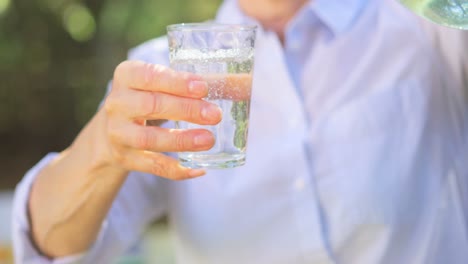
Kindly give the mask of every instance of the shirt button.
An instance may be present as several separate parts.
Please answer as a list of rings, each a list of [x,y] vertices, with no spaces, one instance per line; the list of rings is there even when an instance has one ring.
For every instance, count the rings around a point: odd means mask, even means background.
[[[294,182],[294,189],[297,191],[302,191],[305,187],[305,182],[304,178],[297,178]]]

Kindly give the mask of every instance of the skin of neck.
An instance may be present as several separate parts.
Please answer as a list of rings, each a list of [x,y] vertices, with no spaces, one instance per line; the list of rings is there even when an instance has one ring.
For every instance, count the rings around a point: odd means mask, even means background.
[[[307,0],[238,0],[240,9],[246,14],[260,22],[263,27],[267,30],[271,30],[277,34],[282,43],[284,42],[284,36],[287,25],[297,12],[309,1]]]

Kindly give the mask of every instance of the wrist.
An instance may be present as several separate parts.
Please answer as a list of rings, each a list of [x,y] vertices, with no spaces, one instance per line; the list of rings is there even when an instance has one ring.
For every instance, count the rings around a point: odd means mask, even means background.
[[[74,159],[81,160],[83,165],[91,175],[108,175],[124,177],[128,174],[128,170],[119,165],[113,158],[111,147],[106,136],[106,130],[105,115],[104,111],[99,111],[82,131],[70,147],[70,155],[74,156]]]

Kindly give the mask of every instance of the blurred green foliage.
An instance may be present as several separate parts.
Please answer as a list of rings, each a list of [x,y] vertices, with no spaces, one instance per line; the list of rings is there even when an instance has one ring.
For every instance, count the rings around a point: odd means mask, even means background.
[[[0,189],[11,187],[22,177],[23,173],[48,151],[59,151],[69,145],[83,125],[91,118],[104,94],[106,85],[112,74],[113,68],[121,61],[125,59],[128,49],[145,41],[164,34],[166,24],[202,21],[212,18],[221,0],[85,0],[0,0],[0,168]]]

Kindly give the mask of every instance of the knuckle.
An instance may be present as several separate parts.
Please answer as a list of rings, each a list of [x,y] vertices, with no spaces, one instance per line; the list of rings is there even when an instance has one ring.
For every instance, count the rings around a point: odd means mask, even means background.
[[[169,73],[170,78],[170,82],[171,86],[177,88],[177,86],[180,86],[188,84],[189,74],[189,73],[182,72],[178,72],[171,70]]]
[[[172,164],[170,165],[166,165],[165,171],[170,179],[177,180],[181,179],[178,177],[177,168],[177,167]]]
[[[145,129],[140,129],[138,133],[135,136],[135,142],[134,144],[136,148],[146,150],[150,148],[151,144],[151,136],[149,130]]]
[[[166,177],[168,177],[171,175],[168,175],[167,170],[167,165],[161,162],[157,161],[153,162],[153,165],[151,169],[151,173],[155,175]]]
[[[115,113],[117,108],[118,108],[118,101],[114,93],[111,92],[107,98],[106,99],[104,105],[104,109],[107,114],[111,114]]]
[[[180,181],[185,180],[191,178],[188,175],[188,173],[182,170],[176,170],[178,171],[174,171],[172,175],[174,180]]]
[[[145,78],[144,82],[146,87],[151,86],[157,86],[159,83],[162,76],[165,72],[165,67],[160,65],[148,63],[144,63],[143,68]]]
[[[145,116],[149,116],[157,112],[159,106],[158,97],[155,93],[147,92],[144,96],[141,103],[142,111]]]
[[[162,66],[158,68],[158,83],[161,87],[161,90],[166,90],[171,88],[172,86],[171,80],[173,80],[175,72],[171,69]]]
[[[128,61],[124,61],[120,63],[116,66],[116,67],[114,71],[114,79],[119,79],[119,76],[124,75],[127,70],[127,68],[130,62]]]
[[[168,177],[173,180],[179,181],[184,179],[176,166],[171,166],[167,168]]]
[[[182,180],[189,178],[188,174],[188,170],[183,169],[175,163],[167,161],[168,160],[162,160],[159,158],[154,158],[153,161],[152,168],[151,166],[150,173],[152,174],[163,177],[168,179],[177,181]]]
[[[175,146],[178,151],[182,151],[186,150],[191,146],[190,141],[184,134],[176,134],[174,138]]]
[[[114,159],[117,163],[125,166],[127,161],[126,155],[121,151],[119,150],[115,150],[113,154]]]
[[[111,126],[110,126],[108,130],[107,131],[107,135],[109,140],[113,145],[118,144],[120,144],[121,138],[122,138],[119,132]]]
[[[143,69],[144,77],[144,86],[149,86],[152,84],[155,77],[154,74],[154,65],[153,65],[149,63],[144,63],[142,69]]]
[[[192,120],[196,118],[198,115],[199,114],[194,111],[196,110],[194,105],[191,101],[187,100],[182,100],[180,103],[179,109],[180,109],[182,115],[186,118],[188,118]]]
[[[164,114],[169,111],[166,108],[166,103],[163,101],[165,101],[162,95],[157,93],[154,93],[153,96],[152,101],[153,99],[152,106],[152,113],[159,114],[159,115]]]

